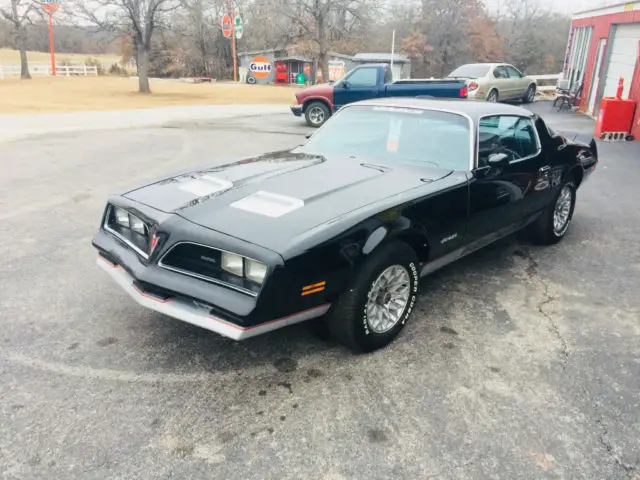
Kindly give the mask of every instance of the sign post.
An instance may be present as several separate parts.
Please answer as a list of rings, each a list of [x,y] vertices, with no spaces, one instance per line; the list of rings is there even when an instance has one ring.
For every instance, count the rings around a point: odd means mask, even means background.
[[[231,38],[232,44],[233,70],[233,77],[235,83],[238,79],[238,71],[236,49],[236,40],[241,38],[243,34],[243,24],[240,15],[237,15],[235,5],[233,5],[231,9],[233,15],[225,14],[222,19],[222,27],[223,35],[228,38]]]
[[[232,45],[233,67],[233,76],[234,82],[237,82],[237,69],[236,46],[236,38],[235,17],[236,17],[235,12],[235,7],[234,5],[233,13],[234,23],[232,26]]]
[[[49,36],[50,46],[51,68],[51,72],[52,76],[56,76],[55,49],[54,37],[52,19],[54,13],[58,10],[59,6],[58,0],[41,0],[41,5],[43,9],[44,9],[48,16]]]

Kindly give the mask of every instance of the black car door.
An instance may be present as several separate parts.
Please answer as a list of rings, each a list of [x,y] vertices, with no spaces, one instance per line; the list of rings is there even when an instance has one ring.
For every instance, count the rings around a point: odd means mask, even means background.
[[[501,235],[516,228],[537,211],[541,204],[542,193],[548,184],[549,167],[542,153],[539,139],[531,119],[525,116],[509,115],[495,115],[481,118],[478,125],[478,141],[477,162],[470,185],[470,204],[469,235],[471,240]]]

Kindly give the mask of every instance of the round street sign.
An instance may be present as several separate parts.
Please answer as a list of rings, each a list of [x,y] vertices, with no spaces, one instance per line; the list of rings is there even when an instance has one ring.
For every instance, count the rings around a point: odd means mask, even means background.
[[[238,14],[235,18],[234,22],[235,26],[235,37],[238,39],[242,38],[243,32],[243,23],[241,18]]]
[[[43,9],[50,15],[52,15],[58,10],[59,6],[59,0],[41,0],[40,2]]]
[[[232,23],[231,17],[227,14],[225,14],[222,19],[221,23],[223,35],[226,37],[231,37],[232,31]]]

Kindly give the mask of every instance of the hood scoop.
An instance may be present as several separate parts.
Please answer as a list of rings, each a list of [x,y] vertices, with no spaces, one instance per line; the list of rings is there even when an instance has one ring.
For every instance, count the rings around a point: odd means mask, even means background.
[[[249,212],[258,214],[273,218],[280,217],[304,206],[304,201],[300,199],[264,191],[258,191],[249,196],[230,204],[231,207]]]

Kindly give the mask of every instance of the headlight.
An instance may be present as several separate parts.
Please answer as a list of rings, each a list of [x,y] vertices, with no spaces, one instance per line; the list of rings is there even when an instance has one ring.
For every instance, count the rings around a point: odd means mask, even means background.
[[[105,221],[104,228],[134,249],[144,258],[148,258],[149,246],[149,228],[146,224],[143,219],[130,213],[127,209],[109,204]]]
[[[121,208],[117,207],[115,207],[114,211],[114,215],[116,223],[122,226],[129,228],[130,225],[129,220],[129,213],[125,210]]]
[[[242,256],[227,252],[223,251],[221,257],[222,269],[230,273],[238,276],[243,278],[244,272],[244,260]]]
[[[263,263],[248,259],[246,259],[245,271],[245,275],[247,279],[259,284],[262,284],[266,275],[267,271],[267,266]]]
[[[129,215],[130,228],[135,232],[140,234],[141,235],[146,235],[145,225],[143,221],[137,217],[132,215]]]

